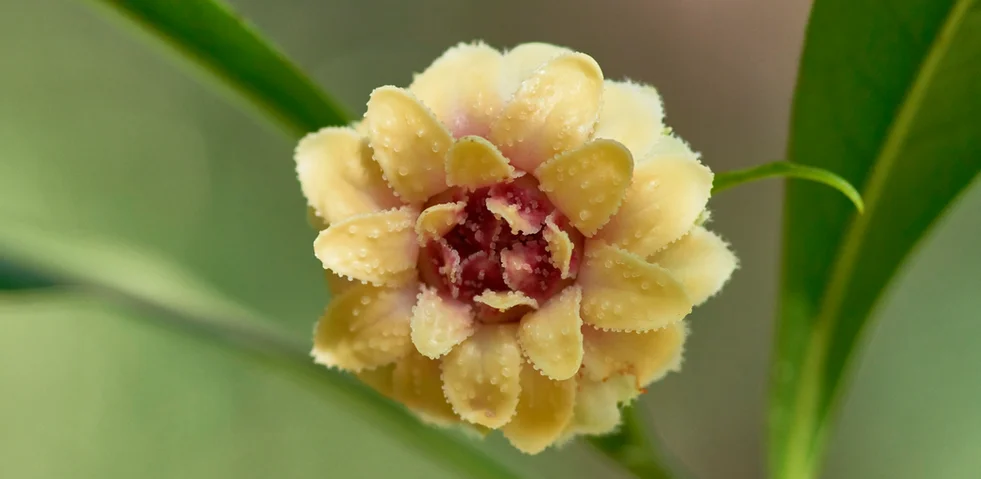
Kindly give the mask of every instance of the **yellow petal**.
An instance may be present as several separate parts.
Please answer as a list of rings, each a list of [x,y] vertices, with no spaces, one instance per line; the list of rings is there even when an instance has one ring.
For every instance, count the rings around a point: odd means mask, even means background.
[[[315,254],[325,267],[340,275],[376,284],[400,284],[413,277],[418,256],[418,247],[414,227],[417,216],[409,207],[354,217],[334,224],[320,233],[314,244]]]
[[[482,43],[460,44],[448,50],[428,68],[416,77],[409,89],[416,97],[431,109],[439,120],[449,127],[457,137],[469,134],[485,134],[491,121],[499,112],[507,96],[502,56],[500,52]]]
[[[637,389],[663,377],[667,372],[679,370],[683,347],[686,335],[686,325],[680,321],[660,329],[641,332],[621,332],[603,331],[588,327],[584,329],[584,346],[583,369],[589,379],[602,381],[618,375],[632,375],[637,381]]]
[[[619,208],[631,179],[633,163],[630,153],[623,145],[611,140],[595,140],[577,149],[555,157],[541,165],[535,172],[542,189],[555,206],[586,236],[591,236],[603,226]]]
[[[362,370],[356,374],[359,380],[366,384],[379,393],[390,398],[394,398],[393,393],[393,374],[395,367],[394,363],[368,370]]]
[[[504,62],[507,85],[506,93],[508,98],[520,87],[521,83],[550,61],[556,57],[574,52],[566,48],[539,42],[532,42],[519,45],[504,54]]]
[[[711,193],[713,174],[709,169],[698,162],[697,158],[680,140],[664,137],[662,141],[670,152],[657,155],[637,163],[634,168],[633,179],[619,210],[596,237],[644,257],[651,255],[687,233],[704,210]]]
[[[436,204],[422,211],[416,223],[415,230],[420,244],[424,245],[428,239],[433,239],[442,237],[456,226],[462,223],[465,217],[464,209],[467,203],[462,202],[446,203]]]
[[[550,61],[523,82],[491,128],[490,139],[496,144],[515,167],[530,172],[543,162],[556,155],[576,148],[585,143],[592,133],[599,111],[602,94],[602,72],[594,60],[587,55],[576,53],[561,56]]]
[[[313,354],[317,363],[332,367],[355,371],[374,368],[393,362],[406,355],[412,348],[409,323],[412,306],[416,299],[417,286],[413,285],[396,289],[358,284],[332,300],[316,327]]]
[[[394,398],[405,405],[427,422],[439,425],[447,425],[459,421],[443,394],[441,375],[440,361],[428,358],[413,350],[395,365],[392,381],[392,393]]]
[[[453,140],[449,132],[433,115],[430,111],[408,92],[399,88],[386,86],[374,89],[368,102],[364,123],[369,133],[368,137],[375,159],[381,167],[388,182],[401,199],[408,203],[420,203],[446,189],[445,156]]]
[[[467,136],[460,139],[449,148],[446,158],[447,184],[451,186],[462,186],[472,190],[504,181],[512,177],[515,172],[506,159],[495,146],[485,139],[477,136]]]
[[[628,331],[642,331],[661,328],[680,320],[691,311],[692,303],[685,293],[681,284],[664,268],[646,261],[624,250],[595,241],[588,241],[586,247],[585,258],[579,273],[579,283],[583,290],[582,317],[584,322],[601,329]]]
[[[653,87],[629,82],[620,82],[607,80],[604,85],[603,103],[595,133],[595,138],[606,138],[618,141],[629,149],[634,158],[642,158],[651,150],[662,134],[664,127],[663,121],[664,113],[660,96]]]
[[[537,308],[538,304],[536,300],[519,291],[500,292],[490,290],[486,290],[480,294],[474,297],[473,300],[491,307],[499,311],[504,311],[519,306],[529,306],[533,308]]]
[[[562,279],[567,279],[571,277],[571,266],[574,244],[567,233],[557,226],[552,217],[550,215],[546,220],[543,236],[546,241],[547,247],[552,265],[556,267],[560,272]]]
[[[509,226],[513,234],[520,234],[530,235],[534,234],[541,230],[542,224],[534,221],[535,217],[530,215],[523,214],[517,204],[509,203],[505,198],[495,197],[488,197],[485,201],[487,209],[498,218],[504,220]]]
[[[334,223],[350,217],[398,207],[402,204],[383,180],[380,168],[372,159],[372,153],[366,142],[351,128],[328,127],[304,137],[299,143],[295,152],[296,167],[302,190],[310,205],[328,223]]]
[[[702,227],[697,226],[687,235],[649,258],[650,261],[668,269],[675,278],[680,281],[690,299],[697,305],[702,303],[715,294],[721,289],[737,266],[737,259],[723,239]]]
[[[502,428],[503,435],[518,449],[527,454],[537,454],[553,443],[560,437],[572,418],[576,392],[576,377],[560,381],[551,380],[530,368],[524,368],[520,375],[521,393],[516,413],[510,422]]]
[[[459,302],[451,298],[443,298],[436,289],[424,286],[418,297],[418,301],[413,310],[411,322],[411,338],[417,350],[422,354],[431,358],[438,358],[472,335],[474,331],[474,323],[472,311],[470,306]]]
[[[444,394],[456,413],[466,421],[497,429],[507,423],[515,413],[520,391],[519,378],[523,360],[516,337],[517,326],[513,324],[482,325],[471,338],[451,350],[442,363]]]
[[[623,396],[623,391],[632,388],[633,378],[623,377],[618,377],[605,381],[595,381],[584,378],[579,378],[577,395],[572,419],[567,429],[569,434],[589,434],[593,435],[609,433],[619,425],[621,418],[618,404]]]
[[[518,337],[525,354],[536,368],[548,377],[557,380],[563,380],[574,376],[579,369],[583,359],[583,351],[582,320],[580,316],[581,290],[578,286],[570,286],[546,302],[541,309],[530,313],[521,319]]]

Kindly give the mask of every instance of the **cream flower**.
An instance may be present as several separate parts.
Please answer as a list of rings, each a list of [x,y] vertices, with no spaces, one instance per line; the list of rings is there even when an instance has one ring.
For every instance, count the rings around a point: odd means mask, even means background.
[[[311,208],[326,226],[313,244],[336,296],[317,325],[313,355],[319,363],[353,372],[380,391],[401,402],[429,422],[444,425],[466,423],[500,431],[520,450],[533,454],[567,437],[610,432],[620,421],[618,406],[635,398],[647,385],[679,367],[686,329],[683,317],[723,287],[737,263],[724,241],[701,226],[714,177],[687,145],[664,128],[661,100],[653,87],[605,80],[597,63],[589,56],[546,44],[524,44],[504,54],[479,42],[451,48],[406,89],[386,85],[371,92],[363,122],[348,128],[326,128],[301,140],[295,154],[301,186]]]

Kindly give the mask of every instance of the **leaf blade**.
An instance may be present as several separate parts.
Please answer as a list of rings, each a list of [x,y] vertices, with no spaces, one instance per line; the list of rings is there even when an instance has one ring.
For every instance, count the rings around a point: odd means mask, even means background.
[[[346,124],[348,115],[290,61],[223,3],[217,0],[199,0],[175,2],[162,2],[154,0],[94,0],[98,4],[109,7],[168,44],[248,100],[253,107],[272,116],[291,135],[297,137],[325,126]]]
[[[832,172],[825,169],[804,165],[800,165],[789,162],[774,162],[744,169],[724,172],[715,174],[712,192],[714,194],[745,183],[764,179],[781,177],[806,180],[823,184],[837,190],[848,198],[860,213],[864,211],[864,204],[860,193],[848,181]]]
[[[866,214],[853,219],[844,203],[808,185],[789,185],[787,191],[783,285],[771,383],[769,450],[772,478],[805,478],[814,476],[836,405],[844,389],[851,358],[872,313],[900,265],[952,203],[966,189],[981,170],[981,141],[969,126],[981,122],[981,85],[977,85],[977,58],[981,57],[981,7],[975,0],[921,1],[891,4],[869,2],[856,11],[854,2],[826,0],[815,3],[801,67],[788,157],[793,161],[839,171],[854,184],[865,184]]]

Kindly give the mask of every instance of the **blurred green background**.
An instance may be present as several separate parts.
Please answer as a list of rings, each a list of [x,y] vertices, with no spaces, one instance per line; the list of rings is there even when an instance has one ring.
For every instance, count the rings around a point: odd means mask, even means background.
[[[314,234],[306,225],[304,203],[293,173],[291,141],[218,95],[189,70],[176,67],[164,50],[86,2],[69,0],[0,1],[0,229],[24,222],[50,232],[51,239],[69,244],[81,236],[105,238],[170,259],[246,306],[274,319],[299,337],[307,336],[327,297],[311,247]],[[304,387],[178,333],[155,327],[139,314],[70,291],[0,295],[0,478],[168,478],[455,477],[385,436],[383,429],[337,408]],[[782,156],[796,67],[809,4],[794,0],[521,1],[471,2],[444,0],[387,1],[239,0],[231,2],[353,112],[361,114],[370,89],[383,84],[403,85],[452,43],[480,38],[502,48],[534,39],[567,45],[594,55],[609,76],[654,83],[664,95],[669,121],[717,172],[773,160]],[[976,478],[981,476],[981,380],[981,254],[975,249],[981,233],[981,191],[974,187],[943,222],[893,287],[861,362],[833,439],[825,478]],[[701,479],[737,479],[762,477],[762,433],[780,237],[780,185],[767,181],[714,197],[714,227],[733,243],[743,264],[723,294],[693,313],[693,329],[684,370],[656,385],[643,401],[669,448]],[[519,455],[494,438],[487,445],[506,460],[547,477],[624,477],[578,443],[534,458]]]

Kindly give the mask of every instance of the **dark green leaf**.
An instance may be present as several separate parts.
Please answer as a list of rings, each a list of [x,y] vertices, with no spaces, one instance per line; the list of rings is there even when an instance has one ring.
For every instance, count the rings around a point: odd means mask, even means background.
[[[191,59],[247,99],[255,106],[273,118],[292,135],[299,136],[326,126],[347,123],[347,115],[292,63],[258,34],[242,19],[223,3],[216,0],[193,0],[171,1],[149,0],[94,0],[111,7],[161,39],[182,54],[181,58]]]
[[[783,177],[807,180],[823,184],[838,190],[848,198],[859,212],[863,211],[864,207],[861,196],[853,186],[841,177],[825,169],[796,164],[788,162],[774,162],[740,170],[717,173],[714,179],[712,193],[714,194],[745,183],[768,178]]]
[[[844,388],[850,359],[886,287],[910,252],[981,170],[981,7],[976,0],[914,0],[903,2],[856,2],[849,0],[816,0],[806,38],[795,100],[788,160],[834,171],[854,185],[863,185],[866,213],[856,217],[847,201],[825,188],[800,182],[787,185],[782,297],[773,368],[769,446],[771,478],[815,478],[834,410]]]

